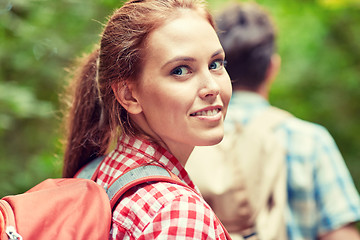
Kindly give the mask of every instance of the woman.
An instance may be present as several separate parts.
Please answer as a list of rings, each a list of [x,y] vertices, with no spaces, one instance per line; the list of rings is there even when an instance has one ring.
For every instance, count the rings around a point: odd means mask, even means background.
[[[140,0],[127,2],[112,15],[104,29],[99,48],[86,58],[74,77],[74,84],[69,88],[74,89],[72,104],[68,117],[68,133],[63,177],[71,177],[83,166],[97,156],[106,155],[102,163],[97,182],[106,187],[111,181],[129,168],[150,163],[157,163],[170,170],[193,189],[196,188],[183,167],[195,145],[212,145],[220,142],[223,136],[223,122],[231,93],[230,80],[224,68],[224,52],[217,37],[211,15],[204,8],[202,1],[192,0]],[[226,239],[224,231],[212,210],[198,194],[182,186],[165,182],[154,182],[141,185],[128,191],[114,211],[110,239],[186,239]]]

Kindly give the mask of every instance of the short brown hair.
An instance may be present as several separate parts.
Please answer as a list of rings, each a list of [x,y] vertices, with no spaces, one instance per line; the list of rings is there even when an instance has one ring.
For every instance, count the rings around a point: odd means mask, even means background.
[[[256,90],[263,81],[272,56],[275,50],[275,32],[273,23],[268,13],[261,7],[257,4],[252,2],[245,2],[238,4],[232,5],[223,12],[216,20],[217,26],[219,30],[219,38],[226,54],[227,68],[228,73],[232,81],[233,87],[240,86],[245,87],[252,90]]]

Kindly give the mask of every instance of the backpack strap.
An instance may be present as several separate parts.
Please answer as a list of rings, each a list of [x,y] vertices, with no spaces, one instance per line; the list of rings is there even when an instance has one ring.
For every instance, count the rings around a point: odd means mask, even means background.
[[[130,189],[134,187],[143,183],[150,182],[167,182],[177,184],[185,187],[190,188],[188,185],[183,182],[174,174],[170,171],[158,165],[149,164],[147,165],[143,165],[133,168],[126,172],[121,175],[117,178],[109,185],[107,189],[105,189],[109,197],[112,209],[114,209],[124,193]]]
[[[208,166],[214,167],[213,179],[210,186],[205,174],[203,179],[197,179],[201,192],[212,201],[214,209],[224,221],[228,228],[236,235],[246,239],[263,231],[263,229],[257,229],[259,215],[263,216],[264,212],[270,214],[270,211],[264,211],[265,207],[269,205],[268,202],[272,197],[272,193],[279,186],[286,183],[285,150],[275,138],[274,129],[287,119],[293,117],[290,113],[275,107],[271,106],[256,116],[247,124],[235,123],[235,131],[225,133],[223,141],[214,147],[201,147],[193,158],[200,159],[209,156]],[[241,202],[241,206],[226,206],[230,201],[238,203]],[[276,197],[283,195],[276,192]],[[237,224],[236,221],[241,221],[241,224]],[[284,153],[282,158],[279,153]],[[188,168],[194,167],[199,165],[194,165]],[[283,198],[280,203],[283,204]],[[267,219],[262,216],[261,219]],[[236,213],[237,209],[241,209]],[[266,181],[262,180],[265,177]]]
[[[122,174],[106,187],[105,190],[110,200],[112,210],[116,206],[119,200],[123,194],[131,188],[143,183],[150,182],[158,181],[163,181],[181,185],[185,187],[189,188],[189,186],[183,182],[174,174],[170,171],[159,165],[151,164],[146,164],[130,169]],[[105,156],[100,156],[89,163],[82,168],[78,172],[75,176],[77,178],[90,179],[96,181],[101,164]]]
[[[82,168],[75,174],[74,178],[90,179],[91,180],[95,181],[97,177],[99,169],[101,164],[100,164],[105,157],[106,156],[101,156],[96,158],[90,162]]]
[[[169,170],[159,165],[151,164],[147,164],[132,168],[122,174],[113,181],[105,190],[109,198],[112,211],[114,210],[123,195],[130,189],[134,187],[143,183],[150,182],[167,182],[180,185],[185,187],[189,189],[198,194],[195,190],[191,188],[185,183],[180,180],[178,176],[177,176]],[[75,176],[78,178],[84,178],[94,180],[96,180],[101,163],[105,156],[102,156],[95,159],[80,170]],[[231,239],[230,235],[219,219],[218,219],[227,239]],[[218,217],[215,215],[216,219]]]
[[[284,239],[285,235],[285,223],[283,218],[279,219],[282,209],[285,208],[286,200],[286,163],[285,159],[286,151],[275,138],[274,130],[287,119],[293,117],[292,114],[284,110],[271,106],[270,107],[250,121],[243,129],[244,133],[249,134],[255,134],[265,140],[265,144],[263,149],[261,149],[262,154],[266,157],[266,161],[261,160],[260,162],[253,161],[254,164],[246,165],[258,169],[262,169],[261,174],[266,180],[264,181],[256,177],[253,178],[247,174],[248,178],[245,180],[247,189],[249,189],[249,193],[252,197],[250,202],[257,204],[252,204],[253,210],[253,217],[255,222],[254,229],[261,240],[265,235],[272,239]],[[239,175],[242,170],[238,164],[233,164]],[[268,209],[270,198],[275,204]],[[253,195],[255,189],[259,190],[257,195]],[[275,221],[266,224],[266,221],[271,221]],[[279,157],[281,152],[284,157]],[[249,181],[254,178],[256,181]]]

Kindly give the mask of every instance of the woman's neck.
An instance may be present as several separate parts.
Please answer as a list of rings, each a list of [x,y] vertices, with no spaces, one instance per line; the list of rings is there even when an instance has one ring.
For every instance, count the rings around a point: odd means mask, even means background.
[[[192,146],[185,144],[180,144],[179,142],[173,143],[168,141],[167,143],[163,142],[159,142],[158,144],[163,147],[171,153],[180,163],[184,168],[185,166],[185,165],[190,155],[194,148],[194,146]]]

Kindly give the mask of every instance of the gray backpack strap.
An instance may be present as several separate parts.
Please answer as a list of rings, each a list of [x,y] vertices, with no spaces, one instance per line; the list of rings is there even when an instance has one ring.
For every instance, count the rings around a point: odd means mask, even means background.
[[[123,194],[132,188],[143,183],[152,182],[167,182],[172,183],[183,186],[187,188],[191,188],[183,182],[174,174],[161,166],[149,164],[150,165],[143,165],[133,168],[126,172],[121,175],[110,184],[106,191],[109,197],[111,203],[111,207],[114,208],[117,204],[121,198]]]
[[[79,171],[75,177],[77,178],[88,179],[92,179],[95,173],[98,169],[100,166],[100,164],[105,157],[106,156],[101,156],[93,160],[84,167],[81,169]]]
[[[122,188],[126,185],[137,179],[143,178],[151,176],[160,176],[171,177],[170,173],[165,169],[162,167],[155,165],[145,165],[130,170],[126,172],[119,177],[109,186],[107,190],[106,190],[110,200],[111,199],[112,199],[118,191],[118,190]]]
[[[173,183],[184,186],[188,188],[190,187],[183,182],[174,174],[168,170],[161,166],[152,164],[143,165],[133,168],[126,172],[121,175],[112,182],[105,190],[110,200],[112,208],[116,205],[118,201],[125,192],[131,188],[143,183],[154,181],[163,181]],[[101,156],[93,160],[80,170],[75,177],[77,178],[90,179],[96,181],[97,173],[100,167],[101,163],[105,156]]]

